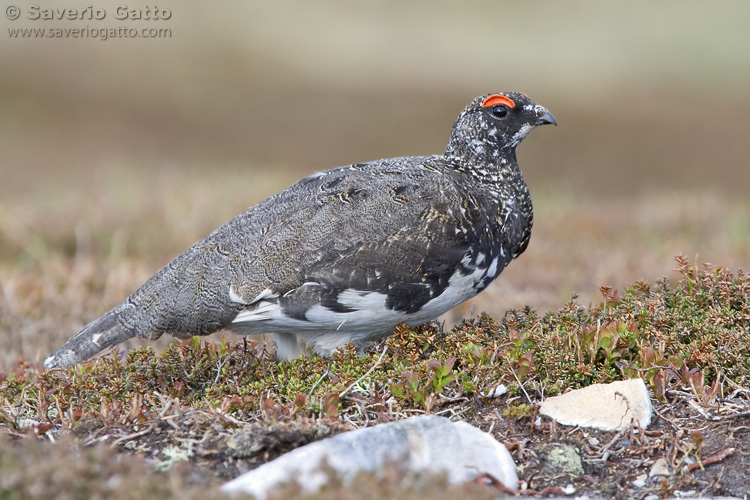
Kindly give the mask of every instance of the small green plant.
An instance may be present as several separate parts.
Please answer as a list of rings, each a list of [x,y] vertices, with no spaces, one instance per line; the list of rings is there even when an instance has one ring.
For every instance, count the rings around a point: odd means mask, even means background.
[[[402,399],[419,407],[424,407],[430,393],[429,388],[429,382],[427,377],[415,370],[407,370],[403,372],[403,382],[397,382],[391,385],[391,392],[397,398]]]
[[[434,392],[439,394],[443,389],[443,388],[455,380],[456,376],[453,372],[453,368],[457,358],[455,357],[451,357],[444,360],[441,357],[437,359],[432,359],[427,362],[427,366],[434,373],[432,381]]]

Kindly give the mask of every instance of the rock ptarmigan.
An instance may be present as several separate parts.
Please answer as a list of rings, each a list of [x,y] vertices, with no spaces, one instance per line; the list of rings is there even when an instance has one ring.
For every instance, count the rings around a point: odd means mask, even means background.
[[[528,245],[533,216],[530,195],[516,160],[516,147],[535,126],[557,123],[552,114],[522,93],[506,92],[477,97],[466,107],[455,122],[446,151],[441,155],[394,158],[355,164],[313,174],[235,217],[174,259],[119,305],[88,325],[45,361],[47,368],[72,366],[111,346],[134,337],[154,339],[166,332],[179,337],[208,334],[226,328],[239,334],[273,333],[278,359],[289,359],[311,352],[326,356],[349,341],[360,349],[391,334],[397,324],[418,325],[431,320],[484,290]]]

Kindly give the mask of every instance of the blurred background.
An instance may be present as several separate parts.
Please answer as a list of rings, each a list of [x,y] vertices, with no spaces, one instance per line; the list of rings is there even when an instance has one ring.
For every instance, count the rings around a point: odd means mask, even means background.
[[[38,9],[104,9],[106,19],[31,20],[30,4],[18,2],[18,19],[13,19],[13,0],[2,3],[0,48],[0,369],[12,367],[21,357],[37,363],[84,325],[114,306],[169,260],[233,216],[313,171],[385,157],[442,153],[457,114],[475,95],[504,90],[522,91],[554,113],[560,126],[538,129],[520,146],[518,156],[535,202],[535,226],[529,249],[484,293],[444,317],[447,325],[484,310],[500,318],[507,309],[528,305],[540,311],[558,308],[576,294],[581,304],[599,303],[602,284],[622,290],[631,282],[670,276],[675,255],[736,269],[750,267],[750,139],[750,3],[743,0],[710,3],[684,0],[613,2],[579,1],[357,2],[251,1],[128,3],[128,18],[149,15],[160,19],[122,19],[121,2],[47,2]],[[153,29],[154,38],[35,37],[20,29]]]

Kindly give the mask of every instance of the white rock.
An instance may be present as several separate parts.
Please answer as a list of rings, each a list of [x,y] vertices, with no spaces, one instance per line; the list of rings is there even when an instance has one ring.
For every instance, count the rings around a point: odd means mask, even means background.
[[[278,485],[295,480],[308,492],[313,493],[326,483],[327,475],[319,469],[324,460],[341,478],[345,483],[352,480],[359,471],[379,471],[390,461],[398,461],[406,471],[444,473],[450,482],[455,484],[473,480],[480,471],[491,474],[509,488],[516,489],[518,480],[515,465],[507,449],[490,435],[464,422],[452,422],[446,418],[435,416],[420,416],[401,421],[348,432],[300,447],[225,484],[221,489],[226,493],[246,492],[254,495],[261,500]]]
[[[649,473],[649,477],[662,476],[671,476],[670,466],[667,460],[663,457],[656,460],[652,466]]]
[[[573,495],[577,490],[574,485],[570,484],[567,484],[563,489],[563,493],[566,495]]]
[[[585,427],[592,427],[608,431],[629,428],[632,420],[637,421],[641,428],[646,428],[650,423],[652,415],[652,407],[646,386],[642,379],[632,379],[624,381],[618,381],[607,384],[596,384],[558,396],[549,398],[542,403],[539,413],[547,416],[564,425],[571,425]]]
[[[644,487],[648,478],[647,474],[641,474],[632,482],[633,486],[637,488],[641,488]]]
[[[485,397],[492,398],[496,398],[501,396],[507,393],[508,391],[507,387],[503,383],[491,389],[485,393],[480,393],[480,396]]]
[[[697,491],[693,490],[683,491],[678,490],[674,492],[675,496],[675,497],[679,498],[690,497],[694,497]]]

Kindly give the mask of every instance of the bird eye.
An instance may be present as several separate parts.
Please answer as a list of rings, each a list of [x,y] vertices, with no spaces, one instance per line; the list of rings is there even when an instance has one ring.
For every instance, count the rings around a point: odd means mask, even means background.
[[[492,109],[492,111],[493,115],[499,118],[505,117],[506,116],[508,112],[508,108],[504,105],[495,105]]]

